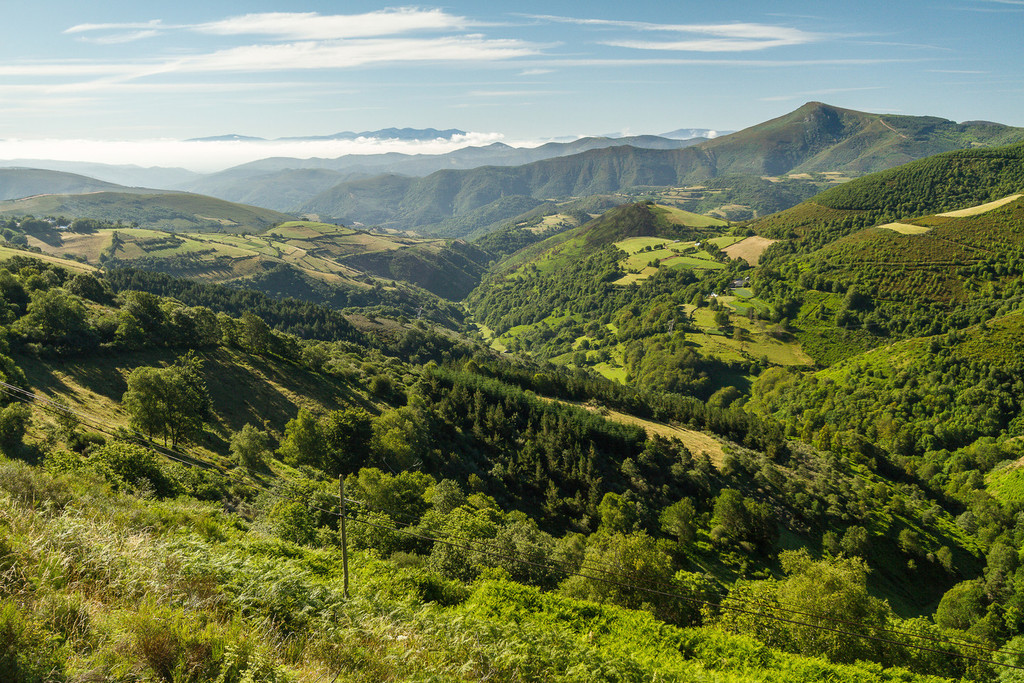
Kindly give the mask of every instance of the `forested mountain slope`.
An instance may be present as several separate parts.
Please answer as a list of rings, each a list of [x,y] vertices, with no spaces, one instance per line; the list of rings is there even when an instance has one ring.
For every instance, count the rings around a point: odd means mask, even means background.
[[[791,173],[838,171],[859,174],[883,169],[943,151],[982,145],[1004,144],[1024,138],[1024,130],[996,124],[971,123],[959,124],[932,117],[887,116],[840,109],[819,103],[809,103],[786,116],[685,149],[661,150],[614,147],[508,168],[491,167],[439,171],[421,179],[389,175],[343,183],[312,198],[300,210],[351,223],[378,224],[402,228],[426,227],[490,204],[504,197],[519,196],[545,199],[608,193],[636,186],[680,186],[727,174],[777,175]]]
[[[364,335],[317,306],[261,300],[258,317],[225,295],[187,283],[179,292],[207,298],[189,303],[132,289],[124,276],[79,273],[22,257],[0,263],[0,291],[6,301],[5,401],[0,411],[0,561],[19,570],[0,574],[0,670],[14,680],[105,678],[284,681],[345,673],[363,677],[399,670],[413,676],[556,678],[570,670],[589,680],[714,675],[733,680],[819,680],[822,675],[881,681],[969,675],[993,680],[996,665],[965,659],[975,645],[997,647],[1020,630],[1017,622],[992,610],[981,628],[948,609],[936,625],[925,618],[950,586],[993,579],[1004,539],[1017,532],[1013,518],[995,513],[960,525],[961,503],[935,499],[893,470],[883,452],[845,458],[787,440],[776,418],[682,395],[632,389],[580,372],[513,362],[418,322]],[[597,404],[700,431],[722,445],[720,460],[568,402]],[[338,549],[337,476],[357,506],[347,514],[353,588],[344,598]],[[638,205],[629,226],[666,220],[664,210]],[[999,588],[1015,595],[1004,573]]]
[[[956,151],[938,155],[861,178],[828,190],[799,205],[756,222],[752,225],[759,233],[774,237],[797,236],[810,247],[819,246],[861,228],[897,220],[974,206],[1024,191],[1024,143],[995,148]]]

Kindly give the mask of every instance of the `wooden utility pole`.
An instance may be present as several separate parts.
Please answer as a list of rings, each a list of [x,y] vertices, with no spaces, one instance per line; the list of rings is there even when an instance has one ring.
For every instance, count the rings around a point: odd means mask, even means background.
[[[344,585],[344,595],[347,600],[349,597],[349,578],[347,548],[346,523],[346,511],[345,488],[344,475],[339,475],[339,497],[340,525],[342,550]]]

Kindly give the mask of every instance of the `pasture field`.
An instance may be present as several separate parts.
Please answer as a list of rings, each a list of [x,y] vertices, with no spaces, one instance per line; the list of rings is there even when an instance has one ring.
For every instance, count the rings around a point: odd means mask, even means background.
[[[899,222],[893,222],[877,226],[877,228],[891,230],[901,234],[910,235],[923,234],[929,232],[931,228],[928,227]]]
[[[734,235],[725,235],[716,237],[705,240],[705,241],[715,245],[721,249],[723,249],[746,239],[744,236]]]
[[[55,264],[76,273],[94,272],[96,268],[88,264],[45,253],[38,253],[21,250],[8,247],[0,247],[0,258],[5,259],[11,258],[17,256],[28,257]]]
[[[757,266],[759,262],[760,257],[768,247],[778,241],[773,239],[757,236],[751,236],[734,243],[723,248],[723,250],[731,259],[740,258],[744,260],[752,266]]]
[[[956,218],[976,216],[1001,207],[1023,197],[1024,194],[1014,194],[994,201],[963,209],[935,214],[938,216]]]
[[[631,255],[635,254],[643,249],[647,247],[654,247],[658,248],[673,245],[679,247],[688,246],[692,246],[694,242],[687,242],[685,243],[662,237],[632,237],[612,243],[615,247]]]
[[[666,218],[677,224],[692,227],[724,227],[728,225],[726,221],[710,216],[694,213],[673,207],[662,205],[656,205],[657,208],[663,211]]]

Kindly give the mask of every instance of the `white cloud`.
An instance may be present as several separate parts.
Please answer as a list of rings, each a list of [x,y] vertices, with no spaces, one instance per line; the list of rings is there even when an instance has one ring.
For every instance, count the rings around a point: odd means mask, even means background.
[[[154,30],[140,30],[127,33],[116,33],[96,38],[84,38],[89,42],[104,45],[122,44],[146,39],[158,35],[159,32]]]
[[[254,45],[228,49],[169,62],[164,67],[164,72],[202,72],[265,71],[350,68],[369,64],[389,62],[444,61],[473,62],[502,60],[537,55],[540,49],[516,39],[489,39],[475,35],[419,39],[379,39],[321,42],[312,41],[270,45]]]
[[[89,23],[74,25],[63,32],[71,34],[86,32],[114,30],[116,31],[137,30],[155,30],[159,29],[163,30],[169,28],[160,20],[153,20],[146,22],[120,23]]]
[[[527,76],[544,75],[554,73],[554,69],[535,68],[537,69],[528,69],[523,71],[518,75],[523,76]]]
[[[313,12],[281,12],[253,13],[200,24],[166,24],[161,21],[118,23],[85,23],[66,28],[65,33],[74,34],[112,31],[119,35],[126,31],[137,32],[122,35],[153,35],[161,31],[193,31],[212,35],[229,36],[255,35],[268,36],[284,40],[326,40],[394,35],[417,31],[461,30],[476,24],[463,17],[453,15],[438,9],[398,8],[351,15],[323,15]]]
[[[806,44],[823,40],[823,35],[783,26],[755,23],[709,24],[661,24],[645,22],[584,19],[534,14],[533,18],[562,23],[609,28],[622,28],[645,32],[666,32],[711,37],[666,41],[623,40],[603,41],[606,45],[633,49],[714,52],[728,52],[761,50],[776,47]]]
[[[373,154],[391,152],[410,154],[441,154],[468,146],[480,146],[503,140],[503,135],[496,133],[469,133],[449,140],[416,141],[370,138],[360,138],[355,140],[295,141],[187,141],[162,139],[119,141],[76,139],[14,139],[0,140],[0,159],[29,159],[95,162],[114,164],[132,164],[149,167],[156,166],[182,167],[201,172],[212,172],[267,157],[332,158],[348,154]]]
[[[399,8],[354,15],[321,15],[317,13],[267,13],[249,14],[194,26],[193,30],[218,35],[265,35],[291,40],[320,40],[369,37],[428,30],[459,30],[471,25],[466,18],[452,15],[438,9],[428,10],[413,8]]]

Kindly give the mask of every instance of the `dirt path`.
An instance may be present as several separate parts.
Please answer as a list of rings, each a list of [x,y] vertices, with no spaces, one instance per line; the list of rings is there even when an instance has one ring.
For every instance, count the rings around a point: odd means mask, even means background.
[[[900,133],[889,124],[882,119],[879,119],[882,125],[900,137],[904,139],[909,139],[907,135]]]

